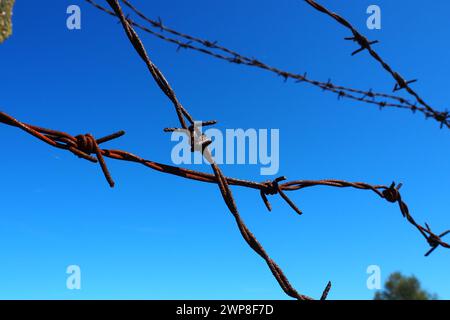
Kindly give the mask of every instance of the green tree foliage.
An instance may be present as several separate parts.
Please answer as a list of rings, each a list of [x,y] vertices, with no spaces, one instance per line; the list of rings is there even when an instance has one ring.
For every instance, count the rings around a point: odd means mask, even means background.
[[[12,23],[11,19],[12,15],[12,10],[14,3],[15,0],[0,0],[0,43],[1,43],[12,34]]]
[[[414,276],[407,277],[398,272],[397,272],[390,275],[384,286],[384,290],[376,293],[373,300],[434,300],[438,298],[435,294],[431,294],[421,288],[419,280]]]

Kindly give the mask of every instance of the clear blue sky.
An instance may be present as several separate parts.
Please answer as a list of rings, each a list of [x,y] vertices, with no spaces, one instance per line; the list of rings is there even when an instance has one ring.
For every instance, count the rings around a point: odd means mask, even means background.
[[[13,128],[1,126],[0,298],[136,299],[195,298],[286,298],[263,261],[245,244],[216,187],[154,172],[135,164],[107,161],[117,186],[110,190],[97,166],[79,159],[69,153],[54,149]],[[313,179],[332,178],[381,184],[404,182],[403,195],[418,223],[428,222],[438,232],[450,227],[449,182],[450,132],[416,114],[400,110],[386,110],[341,99],[304,84],[289,83],[261,70],[233,65],[193,52],[176,52],[175,46],[141,33],[150,55],[171,82],[182,102],[197,119],[219,119],[219,128],[280,128],[280,174],[292,179]],[[0,46],[1,109],[26,122],[76,134],[90,132],[99,137],[123,128],[128,135],[104,146],[128,150],[153,160],[170,163],[171,137],[161,129],[176,125],[176,117],[167,98],[159,91],[115,20],[80,0],[35,2],[18,0],[14,12],[14,35]],[[319,188],[290,194],[305,214],[297,217],[279,197],[272,197],[273,212],[268,214],[256,191],[232,188],[244,220],[301,293],[319,297],[328,280],[333,280],[332,299],[371,299],[374,292],[366,289],[366,267],[373,264],[381,266],[383,280],[393,271],[416,275],[426,288],[444,298],[450,298],[449,251],[440,249],[428,258],[422,257],[428,248],[420,234],[404,221],[397,207],[365,191]],[[311,77],[365,89],[392,90],[393,82],[365,52],[350,58],[355,45],[341,40],[349,33],[299,0],[162,1],[134,1],[149,17],[162,17],[166,25],[216,41],[253,57],[292,71],[307,72]],[[448,76],[450,72],[448,39],[450,2],[441,0],[429,4],[422,1],[321,1],[346,16],[370,38],[380,40],[377,50],[406,77],[420,79],[413,86],[438,109],[449,107]],[[382,30],[372,31],[365,29],[366,7],[375,3],[382,7]],[[82,11],[82,30],[70,31],[65,27],[66,9],[69,4],[79,4]],[[65,289],[67,265],[78,264],[82,271],[82,289],[76,292]],[[225,174],[259,181],[259,166],[225,166]]]

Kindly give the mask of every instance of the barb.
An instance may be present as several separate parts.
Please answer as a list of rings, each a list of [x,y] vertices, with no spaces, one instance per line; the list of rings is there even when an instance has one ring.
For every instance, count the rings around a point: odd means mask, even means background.
[[[301,214],[300,210],[287,196],[285,192],[295,191],[313,187],[324,186],[339,188],[350,188],[371,191],[380,197],[392,203],[398,203],[400,211],[407,221],[415,227],[425,238],[431,249],[424,255],[428,256],[439,246],[450,249],[450,245],[442,241],[443,237],[450,233],[450,229],[438,235],[434,234],[428,224],[424,226],[419,225],[410,214],[407,204],[402,199],[399,190],[401,186],[393,183],[389,186],[379,185],[372,185],[361,182],[350,182],[332,179],[324,180],[296,180],[279,184],[287,178],[280,177],[272,181],[258,182],[224,176],[214,163],[214,174],[207,173],[173,166],[148,160],[126,151],[104,149],[98,148],[97,155],[108,158],[128,162],[134,162],[156,171],[177,176],[184,178],[201,182],[218,184],[224,195],[226,204],[230,207],[244,238],[254,250],[264,258],[283,289],[289,295],[298,299],[307,300],[312,299],[307,296],[298,294],[289,283],[279,267],[270,258],[245,225],[236,212],[234,201],[231,197],[230,185],[259,190],[266,206],[270,212],[272,208],[265,195],[272,195],[279,194],[295,212]],[[16,127],[22,130],[53,147],[69,151],[78,156],[93,162],[98,162],[86,151],[85,142],[80,142],[81,139],[64,132],[44,128],[23,123],[3,112],[0,112],[0,123]],[[118,138],[125,134],[122,130],[111,135],[96,140],[97,146],[105,142]],[[325,289],[321,299],[325,299],[331,287],[331,281]],[[109,172],[105,177],[112,187]],[[106,170],[102,167],[103,173]]]
[[[0,111],[0,122],[17,127],[52,146],[58,148],[67,150],[79,157],[95,163],[99,163],[105,177],[111,187],[114,187],[114,183],[103,157],[103,153],[99,146],[101,144],[118,138],[124,135],[125,131],[120,131],[99,139],[95,139],[91,134],[78,135],[74,137],[66,133],[61,132],[25,124]],[[90,156],[95,153],[96,157]]]
[[[320,300],[326,300],[332,285],[331,281],[330,283],[329,281],[324,291],[323,292],[322,296],[321,296]]]
[[[271,212],[272,208],[267,198],[267,195],[271,195],[280,194],[280,195],[289,205],[294,211],[300,215],[302,214],[302,212],[286,195],[283,191],[282,187],[279,184],[280,181],[286,180],[286,177],[283,176],[276,179],[272,181],[268,181],[264,183],[265,188],[261,189],[260,192],[261,197],[268,210]]]
[[[416,91],[411,88],[410,84],[416,82],[416,79],[408,81],[396,71],[371,47],[379,41],[370,41],[357,30],[351,23],[341,16],[331,11],[313,0],[303,0],[318,11],[323,13],[329,16],[348,29],[352,32],[353,36],[345,38],[345,40],[350,40],[356,42],[361,47],[351,54],[354,55],[365,50],[367,50],[372,57],[382,66],[382,68],[388,72],[396,82],[393,91],[398,91],[404,89],[426,110],[425,116],[433,118],[441,124],[441,129],[444,125],[450,128],[450,113],[447,111],[441,112],[434,109],[427,103],[424,100]]]
[[[449,115],[445,112],[438,112],[411,102],[403,97],[390,94],[375,92],[372,89],[368,90],[362,90],[343,86],[332,83],[330,80],[326,82],[315,80],[308,77],[306,73],[301,74],[286,71],[276,67],[271,66],[257,59],[243,55],[235,51],[220,45],[215,41],[206,40],[186,34],[170,28],[163,24],[161,19],[155,20],[149,18],[127,0],[121,0],[127,6],[149,25],[146,26],[127,17],[129,24],[146,32],[160,39],[173,44],[177,45],[177,51],[181,49],[190,49],[231,63],[255,67],[275,74],[283,78],[284,80],[291,79],[298,83],[306,83],[337,95],[338,99],[344,98],[368,104],[377,106],[381,109],[388,107],[389,108],[407,109],[413,112],[420,112],[427,118],[432,118],[438,120],[441,124],[450,128],[450,122]],[[92,0],[85,0],[98,9],[112,16],[116,16],[116,13],[100,5]],[[182,40],[164,35],[162,32],[166,32],[176,37],[184,39]]]

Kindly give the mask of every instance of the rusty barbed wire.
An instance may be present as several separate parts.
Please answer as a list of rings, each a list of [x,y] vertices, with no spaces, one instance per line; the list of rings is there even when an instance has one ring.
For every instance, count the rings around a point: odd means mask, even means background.
[[[395,92],[404,89],[427,111],[425,115],[433,118],[441,124],[441,129],[444,125],[450,128],[450,112],[446,110],[442,112],[434,110],[416,91],[411,88],[410,84],[416,82],[418,79],[406,80],[400,73],[396,71],[375,51],[372,46],[380,41],[370,41],[363,35],[348,21],[338,14],[331,11],[320,4],[313,0],[303,0],[308,4],[318,11],[326,14],[351,31],[352,36],[344,39],[356,42],[361,47],[352,53],[352,56],[365,50],[367,50],[372,57],[392,76],[395,81],[395,84],[393,90]]]
[[[88,134],[73,136],[67,133],[27,124],[19,121],[4,112],[0,112],[0,123],[16,127],[22,130],[53,147],[69,151],[79,157],[94,163],[100,162],[102,171],[110,186],[114,188],[114,182],[104,160],[106,158],[141,164],[156,171],[206,183],[222,184],[221,191],[225,192],[227,205],[229,205],[229,197],[232,197],[231,193],[227,193],[227,187],[223,184],[249,188],[259,190],[264,203],[269,211],[273,210],[266,196],[279,194],[295,212],[302,214],[292,200],[288,198],[285,192],[295,191],[313,187],[322,186],[341,188],[349,188],[372,191],[381,198],[398,205],[403,217],[419,231],[426,240],[430,247],[429,251],[424,255],[427,256],[440,246],[450,249],[450,245],[441,240],[445,235],[450,234],[450,229],[438,235],[432,232],[428,224],[424,227],[417,223],[410,213],[407,204],[403,201],[399,190],[401,186],[393,183],[389,186],[379,185],[372,185],[360,182],[350,182],[332,179],[324,180],[296,180],[280,184],[287,177],[279,177],[272,181],[258,182],[234,178],[192,170],[160,163],[145,159],[129,152],[120,150],[102,149],[98,147],[103,143],[122,137],[126,132],[120,131],[99,139],[95,139],[92,134]],[[289,295],[302,300],[311,300],[308,296],[296,294],[281,270],[272,260],[266,260],[281,286]],[[270,259],[254,237],[237,214],[236,219],[245,240],[259,253]],[[325,299],[331,287],[329,282],[320,299]],[[91,156],[94,153],[96,157]]]
[[[215,162],[210,152],[209,146],[207,144],[207,139],[202,139],[205,137],[194,124],[195,122],[191,116],[178,100],[173,89],[165,78],[162,73],[150,59],[148,54],[142,42],[130,23],[125,16],[122,10],[118,0],[106,0],[119,19],[122,26],[129,40],[140,57],[144,61],[156,83],[173,104],[177,113],[181,128],[188,134],[197,138],[190,141],[200,141],[200,145],[191,144],[192,152],[200,150],[210,164],[215,176],[217,183],[223,199],[235,219],[242,236],[247,243],[266,263],[277,281],[286,294],[299,300],[310,300],[310,297],[300,294],[294,289],[281,269],[270,257],[256,238],[246,226],[240,215],[231,190],[227,180],[219,167]],[[186,124],[185,117],[190,123],[189,129]],[[214,123],[214,121],[208,121],[208,123]],[[325,296],[328,287],[324,291]]]
[[[407,99],[403,97],[385,93],[375,92],[372,89],[368,90],[362,90],[334,84],[331,80],[325,82],[312,79],[307,76],[307,73],[300,74],[286,71],[269,65],[257,59],[248,57],[226,47],[219,45],[217,41],[212,41],[203,39],[175,30],[164,25],[161,19],[156,20],[148,18],[143,12],[138,9],[128,0],[121,1],[139,16],[143,20],[148,23],[148,27],[141,24],[133,20],[128,16],[126,18],[130,24],[158,38],[173,44],[177,45],[177,50],[182,49],[189,49],[232,63],[245,65],[265,70],[275,74],[285,79],[291,79],[297,82],[304,82],[317,87],[325,91],[331,92],[337,95],[338,99],[343,98],[347,98],[356,101],[378,106],[381,109],[388,107],[409,110],[414,113],[419,112],[423,114],[426,118],[432,118],[439,122],[442,128],[444,126],[450,128],[450,114],[446,111],[444,112],[436,111],[430,107],[419,102],[412,103]],[[116,16],[115,12],[108,9],[92,0],[85,0],[98,9],[111,15]],[[162,32],[166,32],[183,39],[184,41],[163,35]],[[194,43],[201,45],[202,47],[195,46]]]
[[[114,182],[107,166],[105,158],[138,163],[154,170],[198,181],[217,184],[227,207],[232,214],[244,239],[251,248],[264,259],[275,278],[285,293],[291,297],[301,300],[309,300],[313,298],[298,293],[291,285],[281,269],[270,257],[256,238],[247,227],[239,214],[230,186],[235,185],[259,190],[261,197],[269,212],[272,208],[268,199],[269,195],[279,195],[293,210],[300,214],[300,210],[285,193],[315,186],[325,186],[341,188],[351,188],[371,191],[391,203],[397,203],[404,218],[419,231],[426,240],[431,249],[425,255],[427,256],[440,246],[450,249],[450,245],[442,241],[443,237],[450,233],[450,230],[437,234],[433,233],[427,222],[423,227],[413,219],[406,204],[402,199],[399,190],[401,186],[393,183],[389,186],[375,185],[359,182],[350,182],[339,180],[298,180],[282,183],[287,178],[283,177],[276,178],[272,181],[258,182],[226,177],[215,162],[209,149],[210,140],[198,130],[192,117],[180,102],[171,86],[157,66],[152,62],[142,42],[133,28],[133,23],[125,17],[118,0],[106,0],[118,18],[130,42],[140,57],[145,63],[156,83],[173,104],[181,128],[165,128],[167,132],[182,130],[190,137],[192,152],[201,152],[211,166],[213,174],[196,171],[150,161],[126,151],[100,148],[100,145],[123,136],[126,132],[120,131],[96,140],[92,134],[82,134],[74,136],[64,132],[44,128],[24,123],[0,111],[0,123],[19,128],[29,134],[55,148],[66,150],[81,158],[100,165],[102,172],[110,187],[114,187]],[[320,300],[326,299],[331,287],[331,282],[327,283]],[[203,125],[213,125],[217,121],[202,121]]]

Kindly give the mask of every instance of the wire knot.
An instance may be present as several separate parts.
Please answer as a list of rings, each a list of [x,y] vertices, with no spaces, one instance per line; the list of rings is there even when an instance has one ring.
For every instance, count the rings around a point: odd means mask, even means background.
[[[382,193],[383,197],[389,202],[393,203],[397,202],[401,200],[401,196],[399,190],[402,186],[402,184],[398,184],[397,187],[394,181],[390,186],[390,187],[385,189]]]
[[[434,117],[439,123],[440,121],[440,128],[442,129],[445,124],[449,125],[448,124],[448,121],[450,116],[449,111],[446,111],[442,112],[436,112],[434,113]]]
[[[409,84],[419,81],[416,79],[415,79],[407,81],[399,74],[396,72],[394,72],[393,75],[395,79],[398,82],[394,85],[393,92],[395,92],[406,88],[410,85]]]
[[[218,42],[216,41],[210,42],[212,41],[204,40],[203,43],[206,47],[211,48],[212,48],[216,47]]]
[[[234,63],[239,64],[243,63],[243,59],[239,56],[236,56],[232,58],[227,59],[231,62]]]
[[[375,44],[379,42],[378,40],[372,41],[370,41],[365,37],[357,32],[353,32],[353,37],[348,37],[344,39],[346,40],[350,40],[358,43],[360,47],[360,48],[354,51],[351,55],[353,56],[360,52],[367,49],[368,50],[372,49],[371,48],[371,45]]]
[[[80,134],[75,137],[77,141],[77,149],[83,152],[88,155],[90,155],[94,153],[97,153],[98,148],[98,144],[94,138],[91,134]]]
[[[79,157],[88,160],[92,162],[99,162],[100,166],[105,177],[110,186],[114,187],[115,184],[108,169],[105,161],[103,157],[103,153],[107,153],[109,151],[102,150],[99,146],[100,144],[120,137],[126,133],[123,131],[119,131],[117,132],[99,139],[95,139],[92,134],[81,134],[74,137],[75,138],[73,142],[69,144],[68,149],[73,153]],[[91,156],[91,154],[95,154],[96,157]]]
[[[294,211],[300,215],[302,214],[302,212],[287,196],[283,191],[279,184],[280,181],[286,180],[286,176],[281,176],[271,181],[269,180],[263,183],[263,188],[261,188],[260,193],[262,199],[268,210],[269,211],[273,210],[272,209],[270,202],[268,200],[267,195],[273,195],[280,194],[280,195],[288,204]]]
[[[282,176],[283,177],[279,177],[271,181],[269,180],[265,182],[264,181],[265,188],[261,190],[265,195],[274,195],[278,193],[280,189],[279,184],[280,181],[286,180],[286,177]]]
[[[434,234],[430,234],[427,240],[428,244],[432,247],[436,247],[440,245],[441,241],[440,237]]]
[[[431,248],[425,255],[425,256],[429,256],[432,252],[440,246],[447,247],[448,249],[449,245],[444,242],[440,239],[450,233],[450,229],[438,235],[432,232],[430,226],[426,223],[425,222],[426,228],[427,229],[421,229],[427,234],[428,234],[426,237],[427,241]]]
[[[199,131],[196,125],[190,125],[188,129],[189,133],[191,149],[191,152],[200,151],[202,154],[206,147],[212,143],[211,139],[204,134],[203,132]],[[202,122],[202,126],[206,125]]]
[[[177,53],[180,49],[186,49],[190,47],[191,47],[191,45],[192,41],[188,41],[184,43],[182,42],[179,43],[177,49],[176,48]]]
[[[196,121],[192,124],[186,129],[180,128],[164,128],[164,132],[183,132],[189,137],[190,141],[191,152],[199,151],[203,154],[206,147],[212,143],[212,140],[208,137],[202,132],[202,127],[214,125],[218,122],[214,120],[210,120],[208,121]]]

